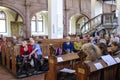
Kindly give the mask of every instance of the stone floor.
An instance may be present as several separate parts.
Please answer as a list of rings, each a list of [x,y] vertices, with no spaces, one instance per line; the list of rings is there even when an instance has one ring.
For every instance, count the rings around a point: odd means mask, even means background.
[[[17,79],[7,71],[7,70],[0,66],[0,80],[44,80],[44,74],[34,75],[30,77],[19,79]]]

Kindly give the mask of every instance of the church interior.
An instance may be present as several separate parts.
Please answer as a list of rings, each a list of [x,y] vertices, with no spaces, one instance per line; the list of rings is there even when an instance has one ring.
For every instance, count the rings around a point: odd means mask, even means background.
[[[120,0],[0,0],[0,80],[57,80],[120,80]]]

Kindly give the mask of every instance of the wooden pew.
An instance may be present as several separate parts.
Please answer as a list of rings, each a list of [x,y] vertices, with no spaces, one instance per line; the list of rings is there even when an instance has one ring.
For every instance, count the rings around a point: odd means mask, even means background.
[[[2,55],[2,65],[5,66],[6,64],[6,51],[7,47],[6,43],[3,42],[1,49]]]
[[[116,71],[117,76],[116,74],[116,80],[120,80],[120,63],[118,63],[117,68],[117,73]],[[120,54],[116,55],[115,54],[114,58],[119,58],[120,60]]]
[[[117,80],[117,76],[116,78],[117,72],[116,74],[117,70],[117,64],[110,66],[108,66],[102,70],[104,70],[104,78],[103,76],[104,80]]]
[[[17,69],[17,65],[16,58],[18,54],[19,56],[20,52],[20,45],[15,45],[14,47],[13,45],[13,49],[12,53],[13,51],[12,56],[12,73],[16,76]]]
[[[108,59],[106,63],[104,60],[104,62],[105,62],[107,67],[105,67],[103,68],[103,72],[104,76],[103,74],[103,80],[117,80],[117,71],[119,63],[118,63],[114,60],[114,56],[112,56],[114,61],[116,62],[113,64],[110,65],[107,63],[108,62],[110,61],[110,62],[111,64],[111,62],[114,63],[111,61],[110,60],[112,60],[113,59],[107,58],[109,59],[109,61]],[[109,55],[108,54],[108,56],[109,56]]]
[[[2,45],[2,64],[6,69],[7,67],[7,70],[15,75],[16,75],[16,69],[17,71],[16,63],[17,65],[16,60],[16,56],[20,54],[19,53],[20,47],[17,45],[15,46],[9,42],[5,43]]]
[[[43,56],[49,56],[50,54],[49,45],[52,44],[55,46],[53,47],[61,48],[62,50],[62,45],[64,41],[65,43],[66,39],[49,39],[45,40],[40,40],[36,42],[41,42],[41,44],[40,44],[43,54]],[[74,41],[74,39],[70,40],[73,41]]]
[[[10,69],[10,64],[11,66],[10,61],[10,51],[11,51],[9,46],[7,46],[6,53],[6,67],[9,71]]]
[[[80,57],[76,54],[78,53],[72,53],[59,56],[55,56],[53,55],[54,53],[54,49],[51,45],[50,50],[50,56],[48,57],[49,67],[49,71],[48,71],[46,75],[45,73],[45,80],[51,80],[49,79],[53,80],[57,80],[57,73],[58,73],[60,69],[67,68],[71,68],[71,70],[73,66],[71,67],[70,65],[70,61],[75,60],[76,60]],[[62,60],[60,61],[58,61],[58,58],[62,58]]]
[[[10,71],[12,64],[11,66],[11,62],[12,56],[11,58],[12,50],[12,46],[13,46],[11,42],[7,42],[6,45],[7,46],[6,49],[6,68]]]
[[[105,61],[101,59],[97,61],[93,62],[84,63],[86,62],[84,62],[85,58],[86,57],[80,57],[84,55],[83,54],[79,54],[80,59],[81,61],[74,66],[76,66],[75,70],[76,69],[77,80],[119,80],[118,77],[120,76],[119,72],[120,74],[119,69],[120,69],[119,66],[120,62],[119,64],[117,63],[113,65],[108,66]],[[99,69],[98,70],[95,66],[96,63],[100,63],[103,67]]]
[[[9,43],[4,43],[2,47],[2,65],[3,65],[11,72],[16,76],[17,72],[16,74],[17,68],[16,64],[17,66],[16,57],[16,56],[20,54],[20,45],[16,45],[14,46],[13,44]],[[49,44],[53,43],[55,47],[59,47],[62,48],[62,43],[66,40],[62,39],[58,40],[59,39],[54,39],[56,40],[51,41],[53,40],[48,40],[50,42],[47,42],[47,40],[45,41],[48,43],[42,44],[40,44],[43,52],[43,56],[49,56],[50,55]],[[63,62],[62,64],[64,64]],[[64,56],[63,57],[64,59]]]

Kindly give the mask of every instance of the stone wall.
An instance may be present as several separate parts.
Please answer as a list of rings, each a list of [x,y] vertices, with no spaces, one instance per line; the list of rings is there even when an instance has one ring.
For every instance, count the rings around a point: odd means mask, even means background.
[[[48,8],[48,0],[0,0],[0,6],[3,6],[11,9],[15,11],[20,14],[23,20],[23,21],[26,37],[30,37],[31,35],[31,27],[30,29],[31,23],[31,19],[35,13],[45,10],[43,11],[47,11],[48,10],[47,6]],[[82,13],[83,14],[89,17],[91,16],[91,0],[62,0],[65,2],[63,3],[64,9],[64,17],[63,15],[64,22],[63,20],[64,26],[64,35],[66,35],[68,33],[69,25],[70,24],[69,21],[71,17],[72,16],[76,14]]]

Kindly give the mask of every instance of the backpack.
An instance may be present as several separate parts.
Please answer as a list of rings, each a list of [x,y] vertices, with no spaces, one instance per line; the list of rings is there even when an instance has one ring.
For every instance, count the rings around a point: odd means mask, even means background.
[[[55,48],[55,56],[62,55],[62,49],[60,48]]]

